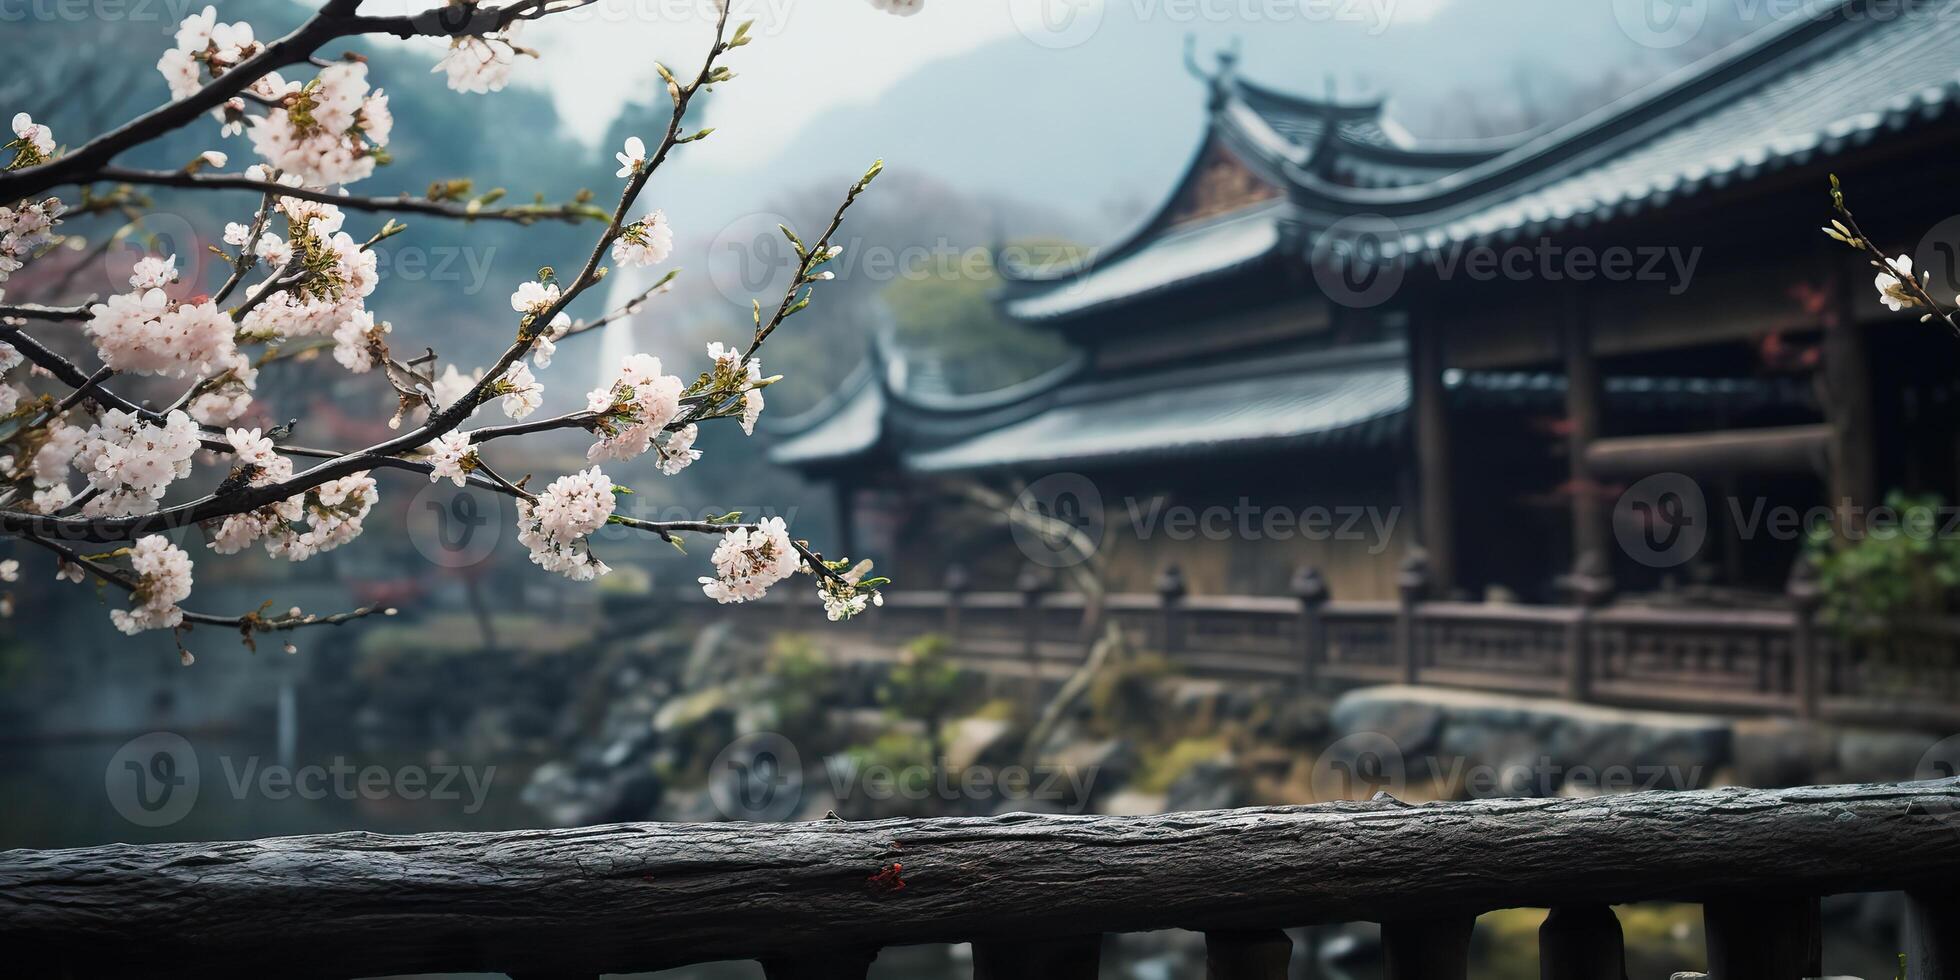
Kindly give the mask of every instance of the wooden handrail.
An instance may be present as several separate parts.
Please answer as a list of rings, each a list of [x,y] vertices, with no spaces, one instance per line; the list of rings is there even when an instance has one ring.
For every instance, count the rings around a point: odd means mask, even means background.
[[[1514,799],[1408,805],[1380,796],[1374,802],[1140,816],[1036,816],[778,824],[629,824],[573,829],[392,837],[359,833],[227,843],[116,845],[66,850],[0,852],[0,946],[19,975],[338,976],[463,971],[579,975],[650,970],[721,959],[852,959],[884,946],[932,942],[1023,943],[1175,927],[1228,933],[1354,920],[1388,922],[1401,937],[1457,935],[1467,917],[1512,906],[1574,908],[1652,900],[1721,903],[1725,910],[1866,890],[1948,890],[1960,872],[1960,780],[1919,783],[1655,793],[1576,799]]]

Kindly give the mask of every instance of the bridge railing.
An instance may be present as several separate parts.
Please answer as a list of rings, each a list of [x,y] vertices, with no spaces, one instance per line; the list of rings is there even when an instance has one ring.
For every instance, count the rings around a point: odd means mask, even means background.
[[[1419,568],[1405,572],[1398,601],[1343,601],[1331,596],[1319,575],[1308,568],[1295,577],[1292,596],[1196,596],[1185,594],[1181,577],[1168,569],[1155,593],[1111,594],[1104,606],[1137,648],[1160,652],[1196,673],[1292,679],[1307,683],[1421,683],[1624,705],[1943,726],[1960,725],[1960,619],[1904,619],[1866,637],[1826,628],[1819,622],[1817,595],[1803,582],[1794,583],[1786,609],[1659,608],[1605,604],[1597,595],[1554,607],[1432,601]],[[1018,592],[974,592],[960,588],[895,591],[882,609],[847,623],[826,624],[813,597],[774,597],[729,618],[746,628],[816,629],[827,641],[889,652],[927,631],[948,635],[960,657],[1002,668],[1056,673],[1082,661],[1087,645],[1083,596],[1047,589],[1045,579],[1029,575]],[[698,595],[682,601],[690,616],[717,617],[721,609]]]
[[[1386,980],[1467,980],[1476,916],[1512,906],[1551,909],[1539,934],[1540,976],[1549,980],[1624,980],[1624,939],[1612,905],[1651,901],[1702,903],[1712,980],[1792,980],[1823,975],[1819,898],[1880,889],[1907,893],[1905,952],[1909,980],[1960,976],[1960,780],[1882,785],[1647,793],[1579,799],[1515,799],[1409,805],[1381,796],[1368,802],[1138,816],[1039,815],[781,824],[627,824],[570,829],[392,837],[359,833],[201,844],[112,845],[72,850],[0,852],[0,944],[17,976],[366,976],[471,971],[563,979],[654,970],[710,961],[759,960],[770,980],[861,978],[881,949],[908,944],[971,942],[977,980],[1093,980],[1106,934],[1178,928],[1204,932],[1211,980],[1285,980],[1294,926],[1357,921],[1381,922]]]

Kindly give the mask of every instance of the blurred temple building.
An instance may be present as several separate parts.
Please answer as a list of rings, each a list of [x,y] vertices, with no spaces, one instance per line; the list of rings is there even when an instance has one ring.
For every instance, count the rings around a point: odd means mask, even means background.
[[[955,562],[981,587],[1004,588],[1025,561],[1010,535],[947,491],[957,480],[1066,489],[1036,503],[1088,520],[1098,497],[1112,589],[1141,591],[1173,560],[1193,593],[1283,594],[1296,567],[1313,564],[1340,599],[1393,599],[1400,564],[1418,546],[1442,595],[1553,601],[1574,568],[1607,575],[1620,591],[1746,603],[1782,592],[1803,534],[1768,522],[1778,507],[1853,523],[1892,489],[1960,498],[1960,426],[1955,423],[1960,340],[1880,304],[1868,260],[1818,231],[1832,216],[1827,175],[1838,174],[1861,224],[1888,253],[1910,252],[1944,301],[1956,292],[1960,213],[1960,2],[1802,15],[1568,125],[1503,141],[1446,145],[1410,138],[1383,104],[1281,93],[1247,80],[1229,55],[1202,76],[1210,118],[1189,165],[1160,208],[1123,240],[1059,263],[1002,248],[1000,307],[1013,319],[1063,336],[1076,352],[1062,367],[1010,389],[960,396],[935,383],[944,367],[881,341],[855,375],[822,406],[778,426],[773,459],[836,486],[847,554],[874,556],[898,578],[928,588]],[[1174,530],[1174,508],[1213,509],[1212,524]]]

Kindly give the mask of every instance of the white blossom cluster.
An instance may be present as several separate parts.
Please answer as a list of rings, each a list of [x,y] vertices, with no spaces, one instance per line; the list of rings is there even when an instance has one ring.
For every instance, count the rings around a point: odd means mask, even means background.
[[[59,199],[51,197],[40,201],[19,201],[10,206],[0,206],[0,284],[4,282],[41,248],[53,240],[53,230],[65,208]],[[57,146],[48,126],[35,123],[26,112],[13,116],[11,126],[16,138],[5,146],[17,151],[7,170],[44,163],[53,156]]]
[[[330,186],[351,183],[369,176],[391,135],[393,122],[385,93],[369,90],[365,63],[337,63],[322,69],[315,82],[308,84],[289,83],[264,116],[255,116],[248,121],[249,135],[256,151],[274,169],[297,175],[309,185]]]
[[[529,550],[531,561],[549,571],[560,573],[575,581],[588,581],[609,572],[610,568],[592,554],[586,537],[606,524],[615,509],[614,484],[596,467],[557,479],[533,500],[521,499],[517,502],[519,539]]]
[[[364,374],[376,367],[386,355],[385,343],[382,338],[392,330],[391,325],[385,322],[377,323],[372,313],[366,310],[357,310],[352,317],[333,331],[334,348],[333,353],[336,362],[353,374]]]
[[[923,0],[869,0],[872,7],[900,17],[910,17],[920,12],[923,8]]]
[[[156,66],[165,79],[173,99],[182,99],[200,91],[207,78],[214,79],[264,50],[250,24],[245,22],[223,23],[217,21],[215,7],[207,6],[201,12],[185,17],[175,34],[175,46],[162,55]],[[246,121],[244,98],[233,97],[212,112],[222,124],[222,135],[229,136],[242,132]],[[281,98],[288,90],[288,83],[276,72],[269,72],[251,83],[246,90],[257,99],[271,101]]]
[[[207,373],[230,361],[235,353],[234,336],[236,327],[231,318],[212,301],[174,302],[162,288],[178,280],[174,255],[166,258],[146,257],[138,262],[129,280],[133,292],[111,296],[108,301],[90,307],[90,318],[83,328],[104,364],[120,372],[178,377]]]
[[[663,211],[657,210],[645,218],[624,227],[612,245],[611,252],[614,261],[625,267],[643,268],[664,261],[671,255],[674,244],[673,230]]]
[[[707,353],[713,364],[711,389],[727,392],[742,391],[742,412],[740,424],[745,434],[751,435],[764,407],[764,398],[761,390],[763,381],[759,359],[751,358],[744,362],[742,350],[715,342],[707,344]]]
[[[474,467],[474,451],[471,447],[468,432],[453,431],[435,439],[428,448],[432,469],[430,475],[431,484],[445,478],[451,479],[457,487],[465,487],[470,470]]]
[[[191,461],[201,442],[197,425],[183,410],[170,412],[161,426],[150,424],[133,413],[111,409],[86,432],[72,461],[95,495],[82,509],[89,517],[114,517],[149,513],[156,510],[171,482],[191,474]]]
[[[725,533],[710,559],[717,572],[717,577],[701,577],[699,581],[706,595],[722,603],[738,603],[761,598],[769,587],[793,574],[799,566],[799,558],[782,517],[769,517],[752,527],[741,527]]]
[[[430,72],[446,74],[445,82],[449,88],[459,92],[485,94],[502,90],[508,83],[517,55],[530,52],[515,44],[522,21],[514,21],[508,28],[498,33],[457,37],[450,40],[450,48]]]
[[[300,284],[275,292],[246,312],[239,327],[254,338],[280,338],[334,335],[361,314],[364,301],[379,283],[378,256],[343,230],[344,214],[334,205],[282,196],[274,209],[285,217],[286,237],[269,230],[263,233],[253,248],[276,277],[290,266],[307,274]],[[227,241],[243,247],[241,236],[228,236]],[[286,174],[283,183],[296,179]]]
[[[183,610],[177,605],[191,594],[193,582],[193,564],[187,553],[159,534],[141,537],[131,548],[129,556],[137,587],[131,592],[131,608],[127,610],[112,610],[110,614],[113,624],[124,633],[133,635],[144,630],[174,628],[182,624]]]
[[[647,354],[628,356],[611,386],[594,389],[588,393],[587,410],[602,414],[595,431],[599,438],[587,452],[588,460],[611,459],[630,460],[646,453],[680,412],[680,400],[685,386],[679,377],[663,373],[661,359]],[[689,434],[685,441],[691,444],[694,435]]]

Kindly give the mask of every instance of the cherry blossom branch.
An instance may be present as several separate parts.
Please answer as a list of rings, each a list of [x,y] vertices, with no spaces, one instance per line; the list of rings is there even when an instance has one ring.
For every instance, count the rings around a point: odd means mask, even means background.
[[[592,321],[576,324],[555,340],[561,342],[567,338],[599,329],[638,312],[639,307],[653,296],[666,290],[682,271],[674,268],[662,276],[660,280],[625,303]]]
[[[37,304],[20,304],[18,305],[0,305],[0,319],[13,318],[71,322],[87,321],[91,316],[87,304],[71,306],[49,306]]]
[[[328,0],[321,10],[289,34],[274,41],[192,93],[153,110],[48,162],[0,174],[0,200],[10,201],[28,198],[57,186],[86,182],[123,152],[180,128],[242,93],[256,81],[284,67],[310,63],[317,49],[336,39],[367,34],[389,34],[399,37],[456,37],[487,34],[502,30],[517,20],[528,20],[585,6],[594,0],[526,0],[501,7],[441,6],[408,16],[378,17],[356,15],[361,0]]]
[[[254,612],[236,617],[184,611],[183,618],[186,622],[238,629],[248,635],[260,632],[288,631],[315,626],[336,626],[375,614],[394,615],[396,610],[391,607],[367,606],[345,612],[324,616],[302,614],[266,617]],[[134,593],[141,587],[119,569],[86,556],[64,544],[32,534],[20,534],[22,539],[48,550],[60,557],[62,561],[81,567],[98,578],[127,592]]]
[[[241,174],[212,174],[105,167],[81,179],[194,189],[254,190],[267,194],[335,205],[346,210],[372,213],[387,212],[430,216],[467,221],[510,221],[524,226],[549,219],[575,224],[585,220],[606,220],[607,212],[576,201],[557,205],[531,204],[492,208],[412,196],[406,193],[392,197],[349,195],[253,179]]]

